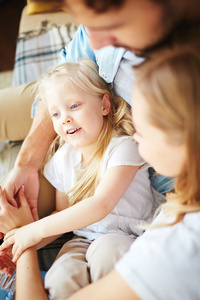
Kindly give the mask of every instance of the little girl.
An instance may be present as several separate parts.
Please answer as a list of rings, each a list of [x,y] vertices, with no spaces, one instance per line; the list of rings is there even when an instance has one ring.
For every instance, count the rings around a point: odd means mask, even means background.
[[[52,299],[65,299],[76,291],[101,277],[110,271],[118,259],[127,251],[134,239],[143,232],[136,226],[144,224],[151,218],[154,207],[153,197],[151,191],[147,167],[137,152],[137,144],[131,139],[134,132],[131,119],[130,110],[122,99],[113,96],[105,83],[99,76],[96,64],[88,59],[83,59],[76,63],[66,63],[55,68],[48,74],[41,79],[39,90],[40,98],[47,103],[48,109],[53,121],[55,131],[65,143],[57,151],[44,167],[44,175],[56,189],[56,213],[26,226],[10,231],[5,237],[5,241],[1,249],[13,244],[13,261],[16,261],[24,250],[40,242],[46,238],[74,230],[75,237],[64,245],[55,262],[47,274],[45,280],[45,288],[49,290]]]

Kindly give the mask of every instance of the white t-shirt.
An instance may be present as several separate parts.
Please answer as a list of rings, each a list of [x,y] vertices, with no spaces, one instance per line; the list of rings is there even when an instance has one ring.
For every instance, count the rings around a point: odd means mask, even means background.
[[[79,230],[74,231],[74,233],[92,240],[105,233],[119,233],[136,237],[142,233],[142,230],[135,227],[134,225],[143,224],[152,217],[152,212],[154,205],[154,200],[150,185],[150,184],[147,166],[140,168],[132,182],[123,196],[110,214],[100,221]],[[81,155],[80,151],[69,144],[66,144],[56,152],[49,162],[45,165],[44,174],[47,179],[55,188],[64,193],[67,193],[70,188],[73,187],[76,181],[76,175],[81,167]],[[138,153],[137,144],[133,141],[131,137],[124,136],[122,137],[117,137],[112,139],[105,153],[103,160],[101,172],[101,178],[102,178],[107,169],[113,167],[123,165],[142,166],[144,162]]]
[[[116,265],[115,267],[118,272],[136,293],[141,299],[148,300],[195,300],[200,299],[200,212],[187,214],[182,221],[173,226],[169,226],[148,230],[132,244],[130,249]],[[164,221],[164,215],[162,211],[154,222],[160,223],[164,222],[166,225],[166,220]]]

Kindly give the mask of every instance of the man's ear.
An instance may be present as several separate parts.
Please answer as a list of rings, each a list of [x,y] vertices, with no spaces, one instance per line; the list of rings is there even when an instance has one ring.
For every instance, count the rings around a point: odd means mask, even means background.
[[[108,115],[110,111],[111,105],[110,101],[109,96],[108,94],[104,94],[103,98],[102,99],[102,112],[103,116],[104,116]]]

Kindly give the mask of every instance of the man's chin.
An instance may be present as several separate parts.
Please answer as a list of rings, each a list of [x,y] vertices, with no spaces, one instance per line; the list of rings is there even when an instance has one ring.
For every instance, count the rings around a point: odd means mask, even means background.
[[[133,52],[136,56],[141,57],[143,57],[143,53],[144,51],[139,49],[135,49],[126,45],[118,44],[114,44],[113,46],[117,48],[123,48],[127,51],[129,51]]]
[[[123,48],[128,51],[132,51],[132,48],[126,45],[120,44],[113,44],[112,46],[116,47],[117,48]]]

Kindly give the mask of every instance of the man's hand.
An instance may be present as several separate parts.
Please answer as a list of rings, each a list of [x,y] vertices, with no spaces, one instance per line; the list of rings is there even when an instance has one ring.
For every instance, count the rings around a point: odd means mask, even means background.
[[[14,199],[17,193],[22,186],[24,186],[24,192],[27,200],[30,206],[34,220],[38,220],[37,205],[37,200],[39,192],[39,176],[37,171],[33,169],[23,167],[15,166],[11,172],[10,173],[4,185],[5,191],[6,189],[7,200],[15,206]]]
[[[18,202],[19,207],[15,207],[7,201],[6,194],[4,190],[0,187],[0,221],[1,219],[0,226],[0,231],[4,234],[17,227],[21,227],[22,226],[30,223],[34,221],[32,215],[28,202],[27,202],[23,192],[22,188],[19,190],[18,195]]]

